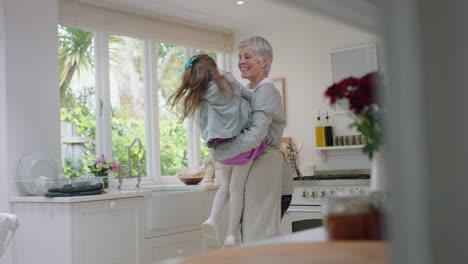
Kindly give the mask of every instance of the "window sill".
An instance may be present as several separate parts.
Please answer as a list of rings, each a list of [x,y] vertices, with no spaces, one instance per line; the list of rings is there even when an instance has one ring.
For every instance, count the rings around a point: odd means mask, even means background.
[[[197,185],[187,185],[183,183],[175,176],[162,176],[155,179],[147,178],[149,179],[142,179],[140,186],[140,190],[144,190],[161,191],[166,190],[170,191],[171,190],[177,191],[204,190],[218,189],[221,185],[219,183],[211,182],[202,182]],[[124,179],[121,189],[124,190],[137,190],[136,186],[137,180],[133,178],[131,179]],[[110,190],[116,190],[118,185],[118,179],[113,179],[110,183]]]

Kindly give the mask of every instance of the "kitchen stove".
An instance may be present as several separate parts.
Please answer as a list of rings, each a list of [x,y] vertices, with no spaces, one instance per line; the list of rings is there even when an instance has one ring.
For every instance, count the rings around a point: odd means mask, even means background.
[[[294,181],[294,190],[291,205],[322,205],[328,196],[335,195],[362,194],[366,194],[369,192],[370,178],[370,174],[338,174],[336,175],[307,176],[300,178],[296,178]]]
[[[349,195],[368,194],[370,186],[370,176],[368,171],[346,171],[346,173],[336,172],[332,174],[324,174],[316,176],[306,176],[294,179],[294,192],[292,198],[291,204],[284,217],[281,223],[281,234],[286,234],[311,228],[322,226],[323,212],[323,207],[328,197],[336,195]]]

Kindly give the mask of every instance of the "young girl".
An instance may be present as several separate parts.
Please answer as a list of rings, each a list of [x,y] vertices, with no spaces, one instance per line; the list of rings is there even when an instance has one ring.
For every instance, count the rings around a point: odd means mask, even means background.
[[[247,125],[250,115],[250,106],[241,96],[248,98],[248,93],[236,79],[230,74],[221,75],[214,60],[206,54],[201,54],[192,57],[185,65],[185,70],[182,77],[182,84],[169,99],[172,103],[172,108],[180,102],[183,106],[183,114],[181,120],[194,115],[198,121],[202,137],[209,147],[237,136]],[[220,188],[216,194],[210,216],[201,226],[206,235],[208,247],[215,248],[219,247],[217,224],[221,212],[228,198],[230,199],[229,225],[224,243],[225,247],[236,245],[236,232],[239,225],[243,208],[244,196],[244,185],[253,160],[266,148],[266,143],[262,142],[259,146],[232,158],[220,161],[222,174],[224,179]]]

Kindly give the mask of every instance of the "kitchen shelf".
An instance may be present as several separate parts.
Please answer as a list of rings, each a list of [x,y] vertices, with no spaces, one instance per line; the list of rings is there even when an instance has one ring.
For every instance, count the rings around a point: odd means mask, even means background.
[[[330,152],[340,153],[342,155],[357,155],[362,154],[362,148],[365,146],[361,144],[362,145],[354,145],[340,146],[320,147],[316,147],[315,149],[319,152],[321,159],[325,161],[327,158],[327,153]]]
[[[322,151],[333,150],[337,150],[354,149],[361,149],[365,146],[363,145],[349,145],[345,146],[340,146],[322,147],[316,147],[316,150]]]

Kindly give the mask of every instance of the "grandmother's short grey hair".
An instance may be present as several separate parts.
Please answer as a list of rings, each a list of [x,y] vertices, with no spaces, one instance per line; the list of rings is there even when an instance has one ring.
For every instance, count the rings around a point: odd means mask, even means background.
[[[239,42],[238,48],[245,46],[249,46],[252,50],[259,61],[261,61],[264,56],[266,56],[270,58],[267,64],[265,69],[266,73],[269,73],[273,59],[273,50],[271,44],[265,39],[261,37],[257,36],[254,36],[243,40]]]

